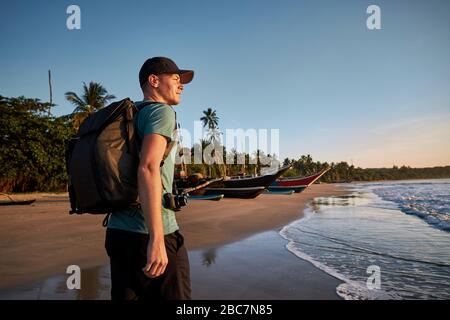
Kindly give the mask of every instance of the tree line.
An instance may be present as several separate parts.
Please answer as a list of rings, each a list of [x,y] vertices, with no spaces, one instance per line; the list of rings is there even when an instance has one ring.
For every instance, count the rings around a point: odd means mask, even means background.
[[[293,168],[287,172],[284,176],[307,176],[329,167],[330,170],[320,178],[320,181],[329,183],[338,182],[367,181],[399,180],[418,179],[427,179],[450,178],[450,166],[443,166],[424,168],[412,168],[404,165],[400,167],[394,165],[392,168],[365,168],[355,167],[345,162],[332,163],[314,161],[310,155],[302,155],[298,160],[286,158],[283,162],[284,165],[291,164]]]
[[[66,143],[76,132],[82,121],[92,113],[104,107],[115,97],[109,94],[106,89],[97,83],[83,84],[83,92],[80,97],[74,92],[66,92],[66,99],[74,105],[74,111],[70,114],[58,117],[53,116],[50,111],[55,106],[47,102],[21,96],[16,98],[8,98],[0,95],[0,137],[1,141],[0,152],[0,192],[66,191],[68,178],[66,172],[65,155]],[[284,176],[306,176],[328,168],[331,168],[320,180],[324,182],[338,182],[410,179],[450,178],[450,166],[429,168],[412,168],[404,166],[400,167],[363,169],[344,162],[333,163],[314,161],[310,155],[303,155],[297,159],[285,159],[280,164],[293,166]],[[207,108],[201,118],[208,134],[191,148],[179,148],[180,156],[191,157],[191,164],[180,165],[176,170],[187,175],[198,173],[211,177],[241,175],[257,175],[262,173],[268,162],[261,163],[260,158],[272,160],[273,155],[267,155],[258,149],[254,154],[240,153],[235,150],[225,150],[219,154],[212,154],[214,159],[222,158],[223,164],[195,164],[193,159],[196,148],[204,149],[209,143],[220,144],[219,118],[213,108]],[[246,160],[241,164],[237,163],[238,156]],[[233,164],[226,164],[227,157],[233,159]]]

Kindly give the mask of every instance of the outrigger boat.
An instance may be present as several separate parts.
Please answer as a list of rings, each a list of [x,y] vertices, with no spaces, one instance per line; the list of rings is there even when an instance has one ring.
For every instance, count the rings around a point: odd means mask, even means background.
[[[224,187],[222,178],[211,180],[207,180],[203,178],[198,178],[194,177],[191,179],[181,180],[177,182],[177,187],[180,193],[188,194],[190,199],[215,200],[219,200],[224,197],[237,198],[243,198],[247,199],[254,198],[260,194],[266,189],[262,186],[243,188],[232,188]]]
[[[35,199],[33,199],[31,200],[12,201],[0,201],[0,206],[18,205],[28,205],[33,203],[37,200]]]
[[[196,184],[202,185],[207,182],[210,183],[206,186],[189,192],[190,195],[224,195],[224,197],[249,199],[254,198],[261,194],[264,190],[280,176],[290,168],[290,166],[285,166],[273,173],[255,177],[251,177],[237,178],[238,177],[223,179],[217,179],[214,181],[209,181],[203,178],[196,178],[194,175],[193,179],[180,179],[177,183],[177,188],[188,188]]]
[[[33,203],[37,200],[36,199],[22,200],[15,200],[9,195],[5,193],[0,193],[0,196],[4,196],[8,198],[10,200],[0,200],[0,206],[19,205],[28,205]]]
[[[273,182],[268,188],[269,191],[281,191],[292,190],[297,193],[301,192],[311,185],[327,172],[330,169],[326,169],[318,173],[305,177],[297,177],[291,178],[279,179]]]
[[[254,177],[234,178],[224,179],[211,184],[205,190],[205,195],[222,194],[226,197],[233,198],[237,198],[250,199],[255,198],[265,191],[264,190],[280,176],[290,168],[291,165],[280,168],[275,173]]]

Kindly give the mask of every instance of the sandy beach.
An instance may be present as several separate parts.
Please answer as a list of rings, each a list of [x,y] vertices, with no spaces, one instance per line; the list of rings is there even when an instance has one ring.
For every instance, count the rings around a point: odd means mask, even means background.
[[[220,201],[193,201],[177,215],[180,228],[186,239],[186,244],[190,254],[193,294],[193,299],[329,299],[338,298],[334,290],[339,281],[317,269],[307,262],[296,257],[284,248],[286,242],[277,233],[282,227],[302,217],[305,205],[316,196],[337,196],[346,194],[347,190],[340,185],[321,184],[312,186],[302,193],[290,195],[278,195],[264,194],[253,200],[233,199],[224,199]],[[37,202],[28,206],[0,206],[0,283],[1,299],[22,297],[15,292],[15,288],[25,288],[31,284],[35,286],[48,278],[65,275],[66,267],[73,264],[79,265],[85,274],[100,273],[104,283],[100,292],[95,288],[86,291],[82,298],[97,299],[109,298],[108,277],[108,259],[104,249],[104,236],[105,230],[102,226],[103,215],[68,216],[69,206],[67,194],[27,194],[18,198],[36,198]],[[47,298],[57,298],[49,292]],[[214,263],[216,268],[207,268]],[[254,272],[257,267],[258,277]],[[260,284],[262,278],[267,280]]]

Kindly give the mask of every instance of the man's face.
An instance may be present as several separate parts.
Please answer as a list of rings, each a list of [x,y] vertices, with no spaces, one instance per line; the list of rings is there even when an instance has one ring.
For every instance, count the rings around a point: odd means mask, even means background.
[[[158,86],[156,89],[158,93],[165,101],[167,103],[171,105],[175,105],[179,104],[180,100],[180,96],[183,89],[183,86],[180,81],[180,76],[177,74],[162,74],[158,76]]]

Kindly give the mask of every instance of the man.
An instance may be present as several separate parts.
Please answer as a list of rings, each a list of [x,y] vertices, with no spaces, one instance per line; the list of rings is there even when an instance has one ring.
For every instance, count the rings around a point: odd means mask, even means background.
[[[180,233],[174,211],[168,208],[162,197],[166,193],[171,193],[174,173],[175,143],[174,131],[176,127],[176,117],[172,106],[179,104],[183,85],[191,81],[195,72],[191,70],[180,70],[172,60],[164,57],[154,57],[144,62],[139,73],[139,79],[144,98],[142,102],[137,102],[136,106],[140,110],[135,121],[136,133],[142,140],[138,177],[138,185],[141,208],[113,212],[108,223],[105,245],[111,264],[112,299],[190,299],[191,290],[190,286],[189,263],[183,237]]]

